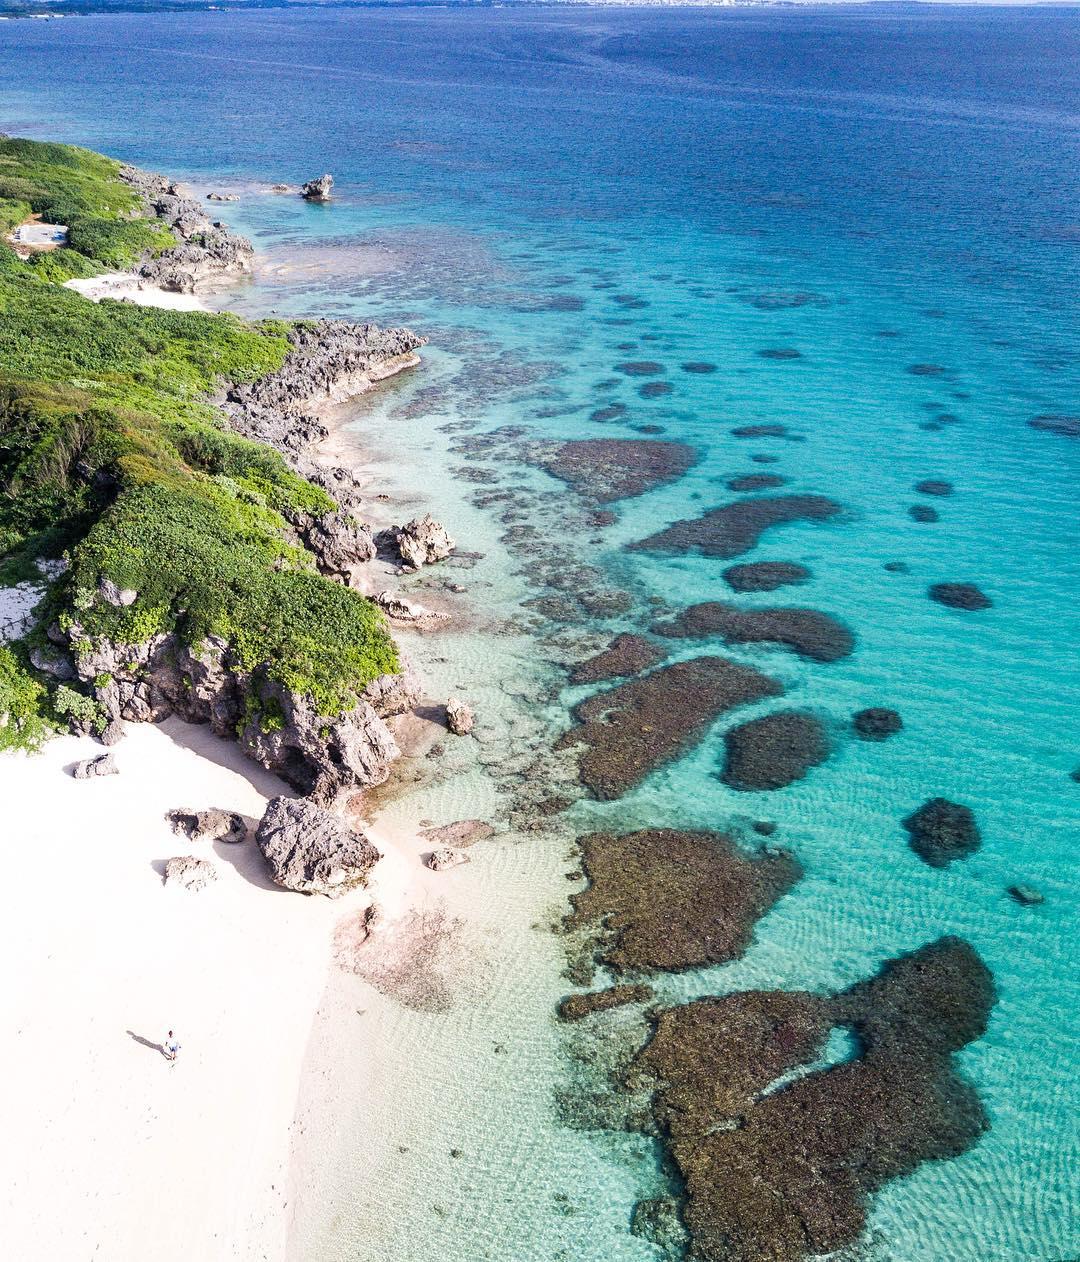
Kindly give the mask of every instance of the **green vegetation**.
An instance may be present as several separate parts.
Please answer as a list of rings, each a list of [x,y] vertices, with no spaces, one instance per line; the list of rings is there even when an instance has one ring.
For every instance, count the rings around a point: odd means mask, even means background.
[[[15,749],[34,750],[53,732],[47,690],[29,667],[21,646],[0,646],[0,752]]]
[[[120,163],[89,151],[70,146],[15,139],[0,139],[0,227],[6,233],[33,212],[46,221],[69,227],[69,249],[34,256],[27,265],[57,281],[110,268],[120,269],[132,266],[145,252],[158,253],[175,244],[175,237],[159,222],[144,217],[141,203],[133,191],[118,178]]]
[[[24,263],[0,242],[0,584],[35,576],[34,559],[67,554],[72,565],[50,594],[50,614],[67,627],[77,621],[87,636],[134,644],[160,632],[174,632],[193,647],[212,634],[230,643],[240,663],[314,699],[321,714],[338,714],[375,676],[396,669],[398,656],[373,603],[315,573],[313,558],[290,537],[285,517],[329,511],[335,506],[323,491],[295,475],[277,452],[228,432],[206,397],[223,381],[252,381],[280,367],[289,346],[282,323],[248,324],[232,316],[158,310],[113,302],[91,303],[58,283],[77,268],[136,257],[150,239],[131,234],[134,195],[117,177],[118,164],[79,149],[0,140],[0,215],[16,215],[20,202],[73,228],[71,248]],[[6,652],[0,671],[0,713],[12,715],[0,738],[32,745],[49,712],[75,713],[80,701],[49,702],[18,654]],[[139,593],[133,605],[117,608],[101,599],[98,586],[104,578]],[[41,261],[69,252],[80,264],[61,262],[52,273]]]

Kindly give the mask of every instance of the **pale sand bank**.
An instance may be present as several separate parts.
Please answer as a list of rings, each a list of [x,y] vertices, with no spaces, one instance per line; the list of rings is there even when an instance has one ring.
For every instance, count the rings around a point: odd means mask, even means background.
[[[115,272],[82,279],[70,279],[65,286],[96,302],[105,298],[159,308],[184,311],[205,310],[206,306],[201,297],[194,294],[169,291],[141,281],[130,273]]]
[[[0,796],[8,874],[0,889],[0,944],[5,960],[2,1006],[0,1111],[4,1132],[0,1166],[4,1255],[22,1261],[101,1258],[110,1262],[282,1258],[289,1214],[284,1192],[299,1077],[312,1020],[324,990],[334,924],[369,901],[364,893],[334,902],[281,891],[268,882],[255,845],[191,844],[175,836],[163,817],[171,806],[228,807],[257,819],[267,796],[283,791],[282,785],[207,731],[172,720],[161,726],[128,725],[128,736],[114,751],[120,775],[78,782],[64,771],[72,761],[104,752],[92,740],[60,737],[38,755],[0,757]],[[197,893],[162,886],[160,861],[189,850],[213,861],[220,880]],[[183,1045],[175,1067],[140,1039],[159,1044],[171,1026]],[[390,858],[388,885],[401,887],[403,874]]]

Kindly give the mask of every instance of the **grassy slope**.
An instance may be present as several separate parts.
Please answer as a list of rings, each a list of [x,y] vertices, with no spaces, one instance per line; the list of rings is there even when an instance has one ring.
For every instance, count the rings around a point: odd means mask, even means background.
[[[397,666],[396,652],[379,613],[368,600],[317,575],[310,554],[287,541],[282,509],[325,511],[333,505],[321,490],[294,475],[276,452],[227,432],[204,397],[222,380],[250,381],[279,367],[288,348],[282,324],[249,325],[229,315],[161,311],[113,302],[93,304],[61,286],[60,277],[129,263],[161,241],[155,226],[129,219],[137,207],[110,160],[71,147],[0,140],[0,215],[18,221],[26,207],[73,228],[70,253],[79,264],[22,262],[0,243],[0,583],[36,576],[33,559],[68,554],[72,567],[50,594],[50,615],[63,623],[77,620],[87,634],[133,644],[158,631],[176,631],[190,644],[213,632],[232,642],[246,667],[264,666],[291,690],[311,695],[327,715],[348,707],[367,681]],[[25,645],[0,651],[0,748],[36,743],[57,698],[27,669]],[[133,606],[117,609],[95,596],[101,577],[140,592]]]

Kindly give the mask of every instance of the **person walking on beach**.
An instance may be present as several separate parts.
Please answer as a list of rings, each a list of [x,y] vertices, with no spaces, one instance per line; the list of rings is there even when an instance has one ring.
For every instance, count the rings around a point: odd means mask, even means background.
[[[173,1031],[169,1030],[162,1049],[164,1057],[171,1063],[175,1063],[180,1049],[180,1045],[175,1036]]]

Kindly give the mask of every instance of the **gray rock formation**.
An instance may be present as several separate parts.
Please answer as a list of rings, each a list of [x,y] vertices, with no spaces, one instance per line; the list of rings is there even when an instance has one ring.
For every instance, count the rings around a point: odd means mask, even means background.
[[[76,624],[70,634],[79,645],[77,668],[80,678],[89,683],[106,674],[110,682],[93,690],[110,714],[135,722],[158,721],[174,714],[189,722],[208,724],[217,735],[238,740],[245,753],[302,792],[329,803],[341,792],[385,782],[399,749],[384,719],[411,709],[420,698],[419,677],[406,665],[400,674],[374,679],[354,708],[336,716],[321,715],[307,697],[293,695],[268,675],[265,665],[249,672],[241,667],[228,643],[214,636],[192,649],[174,635],[158,635],[138,645],[117,645],[105,640],[90,641]],[[272,712],[276,721],[267,731],[261,717]]]
[[[161,176],[125,165],[120,174],[142,200],[146,214],[163,222],[178,240],[175,246],[154,257],[145,258],[137,272],[140,277],[163,288],[179,292],[193,292],[206,282],[231,278],[251,270],[254,252],[249,242],[208,217],[199,202],[183,196],[176,184]]]
[[[121,721],[117,719],[113,719],[107,723],[99,738],[102,744],[108,746],[115,746],[125,736],[125,730]]]
[[[427,866],[434,871],[441,871],[462,865],[469,862],[469,855],[463,851],[446,845],[435,850],[427,856]]]
[[[103,576],[99,581],[98,588],[99,593],[106,602],[115,607],[128,607],[136,601],[138,594],[134,589],[126,588],[120,588],[115,582]]]
[[[236,202],[240,200],[238,194],[211,192],[206,194],[206,199],[210,201],[219,202]]]
[[[72,767],[72,773],[75,779],[88,779],[117,774],[118,770],[112,754],[111,753],[78,762]]]
[[[243,842],[247,835],[247,825],[243,816],[238,813],[217,808],[211,808],[199,811],[188,808],[177,808],[168,812],[166,817],[177,834],[193,841],[212,841],[219,840],[233,844]]]
[[[302,184],[301,189],[301,196],[306,200],[324,202],[331,198],[334,180],[330,173],[324,173],[323,175]]]
[[[256,842],[267,863],[273,880],[284,888],[305,893],[319,893],[335,898],[364,885],[380,854],[365,837],[349,828],[342,818],[305,800],[279,797],[271,800],[256,833]]]
[[[449,615],[443,612],[431,610],[396,593],[384,591],[374,596],[375,603],[379,605],[391,620],[424,629],[449,621]]]
[[[427,514],[422,518],[415,519],[400,527],[392,527],[380,533],[376,541],[395,550],[404,565],[416,569],[426,564],[431,564],[449,556],[454,547],[454,542],[443,525]]]
[[[76,670],[71,658],[67,653],[44,647],[34,647],[30,653],[30,662],[37,669],[60,681],[70,680],[76,678]]]
[[[206,860],[188,855],[173,856],[166,862],[163,879],[164,885],[174,885],[189,891],[199,891],[219,878],[214,866]]]
[[[475,715],[473,709],[464,701],[456,697],[452,697],[447,700],[446,709],[447,725],[453,734],[461,736],[468,735],[473,729],[475,722]]]
[[[1023,906],[1033,906],[1041,904],[1045,901],[1045,896],[1033,886],[1025,884],[1016,884],[1008,887],[1008,893],[1015,901]]]

